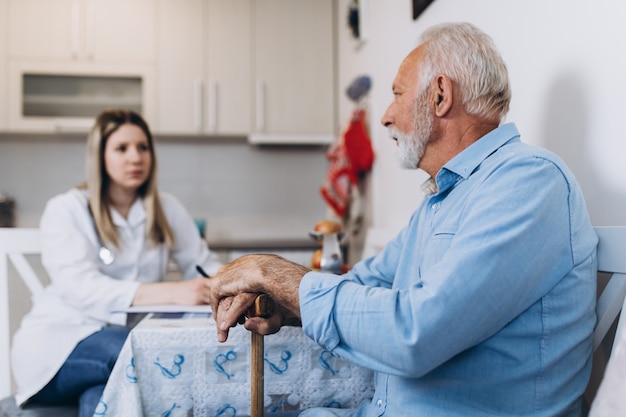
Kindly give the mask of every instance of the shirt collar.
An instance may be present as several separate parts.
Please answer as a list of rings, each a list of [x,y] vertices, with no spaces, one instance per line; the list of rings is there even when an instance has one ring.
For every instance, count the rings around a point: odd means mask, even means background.
[[[146,217],[146,213],[142,198],[137,198],[133,203],[129,211],[127,219],[123,218],[119,212],[111,206],[111,215],[113,223],[117,226],[122,226],[127,225],[131,227],[135,227],[145,221]]]
[[[519,133],[517,128],[514,123],[507,123],[493,130],[472,144],[445,164],[438,173],[436,177],[436,181],[431,178],[422,185],[422,188],[425,192],[433,194],[438,191],[445,191],[456,183],[460,178],[467,179],[485,159],[507,143],[513,140],[519,141]]]

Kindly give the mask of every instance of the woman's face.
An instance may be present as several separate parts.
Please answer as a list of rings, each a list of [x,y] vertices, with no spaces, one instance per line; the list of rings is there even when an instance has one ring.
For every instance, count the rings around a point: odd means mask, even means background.
[[[150,175],[152,160],[148,139],[142,130],[134,124],[127,123],[122,125],[108,137],[104,151],[104,160],[105,168],[110,180],[109,186],[113,186],[128,191],[132,191],[136,192],[138,188],[144,184]]]

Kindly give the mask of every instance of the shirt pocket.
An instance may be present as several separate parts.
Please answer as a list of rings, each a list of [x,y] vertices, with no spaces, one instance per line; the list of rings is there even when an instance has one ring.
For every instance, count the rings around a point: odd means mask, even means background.
[[[447,228],[445,229],[439,229],[433,232],[433,233],[426,243],[423,253],[423,258],[421,268],[422,273],[427,271],[442,260],[449,249],[456,234],[456,229],[451,229]]]

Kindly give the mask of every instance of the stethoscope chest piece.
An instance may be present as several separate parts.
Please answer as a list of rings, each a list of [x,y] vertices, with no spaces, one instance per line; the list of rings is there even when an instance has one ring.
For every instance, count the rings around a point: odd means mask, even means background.
[[[113,252],[109,249],[103,246],[101,246],[99,250],[99,256],[100,260],[105,264],[103,265],[108,265],[112,264],[114,260],[114,256]]]
[[[112,264],[115,258],[114,254],[111,250],[104,246],[97,227],[95,221],[91,207],[89,203],[87,205],[88,210],[94,229],[97,241],[100,247],[98,253],[98,255],[103,264],[108,266],[108,265]]]

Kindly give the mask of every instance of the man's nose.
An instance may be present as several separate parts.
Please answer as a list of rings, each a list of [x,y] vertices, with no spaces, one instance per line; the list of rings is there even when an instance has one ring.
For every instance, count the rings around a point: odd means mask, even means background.
[[[392,125],[393,123],[390,110],[391,110],[391,106],[389,106],[383,115],[381,119],[381,124],[386,127],[388,127]]]

